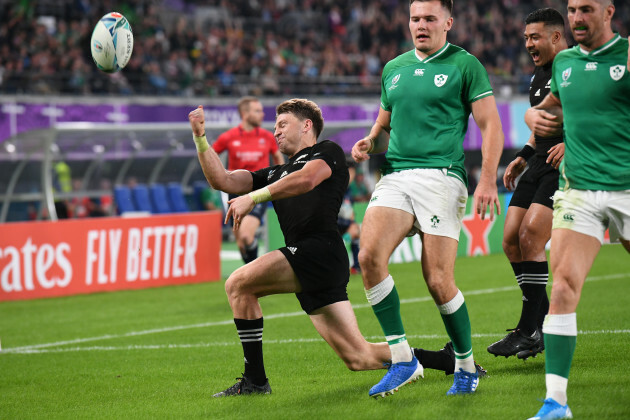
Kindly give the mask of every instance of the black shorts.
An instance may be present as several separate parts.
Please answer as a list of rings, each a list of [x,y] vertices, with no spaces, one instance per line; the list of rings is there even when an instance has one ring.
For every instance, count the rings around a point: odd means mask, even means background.
[[[553,209],[553,195],[558,188],[559,176],[559,171],[553,168],[551,164],[546,163],[546,158],[541,156],[536,155],[528,160],[528,169],[521,177],[515,190],[509,205],[527,209],[533,203],[537,203]]]
[[[340,235],[335,232],[307,236],[295,243],[279,249],[284,254],[295,273],[303,290],[296,294],[302,308],[308,315],[317,309],[333,303],[349,300],[346,290],[349,278],[349,260],[345,245]]]
[[[263,222],[263,219],[267,209],[268,204],[269,203],[265,202],[264,203],[260,203],[255,205],[251,212],[247,215],[255,216],[254,217],[258,218],[262,226]],[[239,197],[240,196],[236,195],[231,194],[227,197],[231,200],[231,199]]]

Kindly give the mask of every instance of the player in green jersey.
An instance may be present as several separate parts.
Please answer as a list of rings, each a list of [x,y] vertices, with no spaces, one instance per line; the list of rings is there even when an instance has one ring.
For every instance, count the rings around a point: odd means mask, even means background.
[[[577,336],[576,310],[584,281],[603,242],[605,229],[609,229],[611,241],[619,240],[630,253],[630,111],[629,42],[612,31],[611,23],[615,10],[612,0],[568,0],[568,21],[574,38],[579,45],[558,54],[553,62],[551,91],[542,103],[526,112],[526,121],[535,134],[557,133],[562,119],[564,123],[565,150],[558,190],[555,194],[550,259],[553,278],[549,313],[545,319],[543,329],[546,354],[546,400],[534,419],[572,418],[572,413],[567,404],[567,383]],[[562,118],[547,112],[550,107],[562,107]]]
[[[386,396],[417,377],[422,368],[407,342],[400,312],[400,301],[392,278],[388,271],[388,261],[395,248],[406,236],[419,233],[422,240],[422,269],[426,284],[442,316],[445,327],[453,343],[456,359],[454,383],[447,395],[474,393],[478,382],[473,359],[470,322],[464,298],[454,282],[454,267],[462,219],[465,211],[467,195],[463,145],[470,112],[481,130],[483,161],[481,178],[474,196],[474,208],[484,219],[487,212],[494,218],[494,207],[500,213],[496,182],[497,169],[504,139],[496,105],[486,71],[476,58],[461,48],[447,42],[447,34],[452,26],[452,0],[411,0],[409,27],[415,48],[387,63],[382,73],[381,106],[377,119],[368,136],[358,141],[352,149],[353,158],[358,162],[368,159],[370,154],[387,152],[382,178],[375,188],[363,222],[359,259],[367,297],[383,329],[392,353],[392,364],[384,378],[369,391],[371,396]]]

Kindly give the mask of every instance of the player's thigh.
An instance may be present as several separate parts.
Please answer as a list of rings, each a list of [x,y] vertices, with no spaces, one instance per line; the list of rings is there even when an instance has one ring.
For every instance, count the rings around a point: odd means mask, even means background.
[[[547,243],[551,236],[551,232],[553,217],[553,210],[547,206],[536,203],[533,203],[527,211],[521,224],[521,239],[525,236],[530,240],[542,245],[543,247]]]
[[[413,228],[414,220],[414,215],[404,210],[381,206],[371,206],[366,210],[361,229],[360,246],[362,251],[379,258],[383,258],[388,259],[395,249]]]
[[[233,272],[228,279],[225,288],[234,287],[241,291],[260,297],[268,295],[284,293],[296,293],[301,291],[301,286],[294,271],[284,255],[278,250],[274,250],[239,268]]]
[[[522,221],[526,214],[529,209],[521,207],[513,206],[509,206],[507,211],[506,216],[504,227],[503,240],[504,243],[513,244],[518,244],[518,237]]]

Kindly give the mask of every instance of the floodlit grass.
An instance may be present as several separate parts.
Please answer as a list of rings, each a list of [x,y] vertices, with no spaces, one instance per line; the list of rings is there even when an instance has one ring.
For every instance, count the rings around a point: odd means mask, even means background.
[[[472,322],[475,359],[489,371],[490,377],[482,379],[475,396],[446,397],[453,378],[437,371],[425,370],[425,378],[386,399],[372,400],[366,395],[370,387],[379,381],[385,371],[350,372],[319,337],[293,295],[268,297],[261,300],[265,317],[264,348],[267,372],[273,389],[273,395],[242,398],[213,399],[210,395],[233,384],[242,371],[242,354],[222,282],[0,304],[0,419],[65,418],[217,418],[329,419],[334,418],[521,419],[533,416],[542,404],[536,399],[544,397],[544,355],[524,362],[513,358],[495,358],[484,349],[505,334],[504,329],[514,327],[520,314],[520,293],[504,255],[458,259],[456,267],[456,280],[466,299]],[[603,247],[588,278],[578,312],[579,337],[569,384],[569,403],[576,418],[630,418],[630,384],[626,370],[630,362],[630,258],[619,244]],[[401,310],[411,345],[432,349],[441,348],[448,339],[438,312],[422,281],[418,263],[390,266],[402,300]],[[366,301],[359,275],[352,277],[349,291],[363,335],[374,341],[383,339],[381,329]]]

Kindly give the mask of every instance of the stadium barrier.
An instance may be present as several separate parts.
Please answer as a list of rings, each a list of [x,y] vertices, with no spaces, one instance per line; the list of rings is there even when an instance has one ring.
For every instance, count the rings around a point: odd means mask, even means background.
[[[220,260],[222,212],[216,211],[199,212],[127,218],[98,218],[74,220],[0,224],[0,301],[18,300],[98,292],[215,281],[221,278]]]

